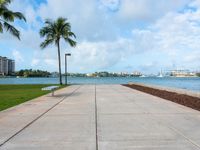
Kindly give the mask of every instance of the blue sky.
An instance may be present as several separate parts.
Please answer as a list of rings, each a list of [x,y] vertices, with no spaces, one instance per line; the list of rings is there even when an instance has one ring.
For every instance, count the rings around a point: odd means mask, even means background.
[[[78,44],[76,48],[71,48],[62,41],[62,63],[64,67],[64,53],[69,52],[73,54],[69,59],[69,72],[92,72],[96,71],[127,72],[140,71],[144,73],[156,73],[161,70],[181,69],[200,70],[200,0],[110,0],[23,0],[14,0],[10,8],[14,10],[23,12],[27,19],[26,23],[18,21],[15,22],[16,27],[21,31],[21,42],[6,33],[0,35],[0,55],[16,59],[16,70],[28,68],[39,69],[51,71],[57,71],[57,48],[53,45],[41,51],[39,46],[42,41],[38,33],[43,24],[44,20],[48,18],[55,19],[61,16],[67,18],[71,23],[73,32],[77,35],[77,39]]]

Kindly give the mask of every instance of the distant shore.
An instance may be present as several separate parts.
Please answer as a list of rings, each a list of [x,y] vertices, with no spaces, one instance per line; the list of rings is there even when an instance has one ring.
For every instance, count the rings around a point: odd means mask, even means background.
[[[110,76],[100,77],[96,76],[98,77],[86,76],[69,76],[67,77],[72,77],[77,78],[75,77],[80,78],[80,77],[83,78],[131,78],[129,77],[136,78],[156,78],[160,79],[165,78],[199,78],[200,80],[200,77],[198,76],[168,76],[164,77],[150,76],[143,77],[141,76],[122,76],[114,77]],[[30,76],[28,77],[22,76],[0,76],[0,78],[59,78],[56,76],[57,77],[47,76],[32,76],[34,77]],[[65,77],[63,74],[62,77]]]
[[[181,89],[171,88],[167,87],[159,86],[144,84],[132,83],[128,83],[130,84],[125,84],[123,85],[133,89],[147,93],[164,99],[180,104],[191,108],[196,110],[200,111],[200,92],[192,92],[187,90]]]

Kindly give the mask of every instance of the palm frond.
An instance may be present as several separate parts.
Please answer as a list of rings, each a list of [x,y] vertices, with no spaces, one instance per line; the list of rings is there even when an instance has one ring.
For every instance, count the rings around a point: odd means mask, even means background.
[[[4,28],[11,33],[11,34],[19,39],[20,39],[20,32],[13,26],[8,22],[14,22],[16,18],[17,19],[18,19],[26,21],[26,20],[23,14],[19,12],[14,12],[10,10],[7,8],[9,4],[10,4],[12,0],[0,0],[0,18],[1,18],[0,22],[1,22],[0,30],[1,34],[3,32],[3,28]]]
[[[64,40],[68,43],[70,43],[68,44],[72,47],[75,47],[77,43],[77,42],[68,37],[69,38],[64,38]]]
[[[49,19],[48,18],[45,22],[46,27],[45,25],[39,32],[40,36],[45,38],[45,41],[41,44],[41,48],[44,48],[50,44],[48,43],[53,43],[53,40],[55,44],[58,44],[61,38],[65,38],[64,39],[69,45],[73,47],[76,46],[76,41],[75,41],[71,38],[76,38],[76,36],[71,30],[71,26],[69,22],[67,22],[67,19],[61,17],[54,21],[53,21]],[[50,41],[48,40],[51,39]]]
[[[66,34],[64,33],[71,31],[71,26],[69,22],[67,22],[63,24],[60,29],[62,34]]]
[[[20,32],[13,26],[6,22],[4,22],[4,28],[8,31],[14,36],[18,38],[20,41]]]
[[[54,40],[55,39],[46,39],[45,41],[40,44],[40,47],[43,49],[50,45],[51,44],[53,44]]]
[[[70,30],[71,28],[70,23],[66,21],[68,20],[66,19],[61,17],[56,20],[55,25],[57,28],[57,30],[59,33],[61,35],[63,31],[63,30],[67,29],[65,30]]]
[[[13,22],[15,17],[14,16],[12,11],[7,10],[3,10],[3,11],[2,15],[1,15],[4,20],[7,21]]]
[[[54,24],[52,23],[54,22],[50,19],[46,19],[45,22],[45,24],[50,25]]]
[[[62,24],[62,25],[68,20],[66,18],[60,17],[56,20],[57,25],[58,24]]]
[[[26,21],[26,18],[25,17],[22,13],[18,12],[13,12],[13,16],[18,19]]]
[[[26,19],[23,14],[19,12],[15,12],[11,11],[6,8],[2,10],[1,8],[0,11],[1,13],[0,14],[3,14],[1,15],[4,20],[13,22],[15,18],[18,19],[26,21]]]
[[[72,32],[71,31],[67,33],[70,35],[68,36],[76,38],[76,35]]]
[[[5,6],[9,4],[9,2],[10,4],[12,0],[0,0],[0,5],[5,5]]]
[[[50,33],[51,32],[51,28],[48,27],[50,26],[45,26],[47,27],[43,27],[40,31],[41,32],[39,32],[41,37],[43,37]]]
[[[3,26],[1,22],[0,23],[0,33],[3,33]]]

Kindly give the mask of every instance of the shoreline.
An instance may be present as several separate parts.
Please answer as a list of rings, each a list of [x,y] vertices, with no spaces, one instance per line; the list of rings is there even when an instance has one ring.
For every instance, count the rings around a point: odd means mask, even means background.
[[[185,105],[183,106],[189,107],[196,110],[200,111],[200,92],[194,92],[182,89],[172,88],[160,86],[144,84],[132,83],[128,83],[130,84],[122,84],[122,85],[139,91],[155,96],[174,102],[178,104]]]

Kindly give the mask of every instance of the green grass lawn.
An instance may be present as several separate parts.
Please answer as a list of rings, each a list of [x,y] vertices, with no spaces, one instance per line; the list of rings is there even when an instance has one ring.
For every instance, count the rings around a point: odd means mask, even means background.
[[[30,100],[37,97],[41,96],[50,92],[51,91],[42,91],[41,88],[48,86],[52,86],[48,84],[44,85],[44,84],[42,85],[0,85],[0,111],[4,110],[8,108],[22,103]],[[61,88],[63,87],[65,86],[61,86]]]

